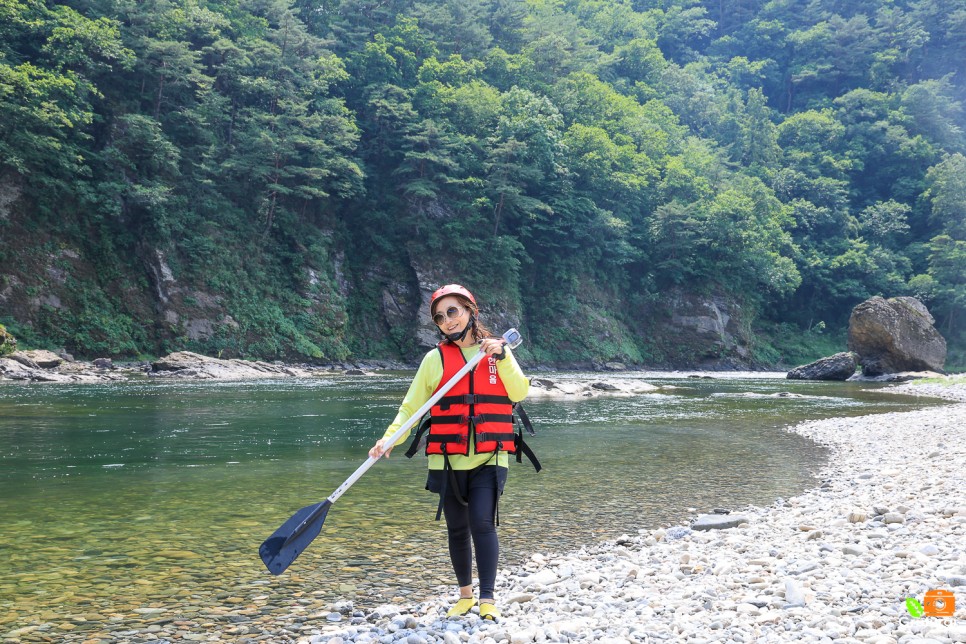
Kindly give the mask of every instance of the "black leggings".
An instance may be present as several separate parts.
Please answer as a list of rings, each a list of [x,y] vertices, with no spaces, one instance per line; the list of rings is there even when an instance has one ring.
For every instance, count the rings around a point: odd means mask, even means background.
[[[472,584],[472,562],[473,554],[471,546],[475,547],[478,574],[480,584],[479,593],[480,599],[493,599],[499,551],[499,545],[495,522],[496,506],[499,492],[496,487],[469,487],[465,500],[469,503],[465,506],[461,503],[448,485],[443,502],[443,509],[447,525],[449,552],[459,586],[468,586]]]

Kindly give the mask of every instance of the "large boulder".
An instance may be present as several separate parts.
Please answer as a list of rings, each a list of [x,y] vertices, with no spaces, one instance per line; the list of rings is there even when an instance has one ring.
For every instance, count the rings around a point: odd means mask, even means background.
[[[910,297],[883,298],[874,297],[854,307],[850,318],[848,334],[848,349],[858,354],[864,377],[873,377],[893,373],[911,371],[942,371],[946,355],[946,341],[934,327],[934,319],[923,304],[917,299]]]
[[[8,357],[28,367],[35,368],[51,369],[57,367],[64,361],[62,357],[50,351],[44,350],[27,350],[23,351],[17,351],[9,355]]]
[[[858,364],[856,355],[850,352],[841,352],[808,364],[797,367],[788,372],[786,379],[809,380],[820,380],[843,381],[854,375]]]

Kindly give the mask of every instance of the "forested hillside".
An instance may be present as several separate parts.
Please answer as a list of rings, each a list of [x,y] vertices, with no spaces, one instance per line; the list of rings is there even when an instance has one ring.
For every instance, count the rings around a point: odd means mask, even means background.
[[[462,281],[486,304],[495,326],[521,324],[531,358],[541,361],[768,365],[792,363],[843,348],[850,308],[872,295],[915,295],[928,305],[950,345],[949,367],[966,366],[966,118],[966,7],[937,0],[623,0],[97,0],[60,3],[0,0],[0,322],[26,346],[63,347],[80,355],[148,356],[183,348],[219,355],[290,359],[413,358],[427,338],[421,302],[428,287]]]

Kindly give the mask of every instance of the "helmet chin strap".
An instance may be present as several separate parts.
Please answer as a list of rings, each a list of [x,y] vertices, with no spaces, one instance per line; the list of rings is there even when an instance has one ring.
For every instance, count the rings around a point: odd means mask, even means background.
[[[462,341],[466,336],[469,331],[475,324],[475,317],[470,313],[470,318],[468,323],[462,331],[457,333],[447,334],[443,333],[447,340],[454,343]]]

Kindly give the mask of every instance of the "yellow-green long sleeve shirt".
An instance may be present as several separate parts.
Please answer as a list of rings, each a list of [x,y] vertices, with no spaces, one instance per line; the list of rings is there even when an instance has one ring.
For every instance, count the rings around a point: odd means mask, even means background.
[[[428,401],[439,386],[443,375],[443,367],[440,352],[434,348],[425,355],[394,420],[382,438],[388,438],[394,433],[421,407]],[[506,347],[506,358],[496,361],[498,374],[507,391],[509,399],[513,402],[519,402],[526,398],[529,391],[530,383],[512,354],[510,348]],[[457,470],[469,470],[484,464],[492,459],[493,453],[475,454],[475,443],[471,440],[468,455],[449,455],[450,466]],[[444,469],[444,455],[429,455],[429,469],[438,470]],[[470,360],[479,350],[479,344],[461,349],[465,359]],[[508,456],[506,452],[499,452],[495,465],[508,466]],[[410,429],[397,441],[396,446],[403,444],[411,433]]]

